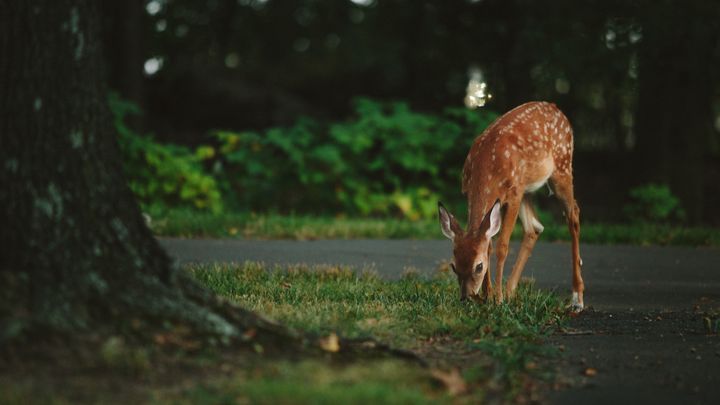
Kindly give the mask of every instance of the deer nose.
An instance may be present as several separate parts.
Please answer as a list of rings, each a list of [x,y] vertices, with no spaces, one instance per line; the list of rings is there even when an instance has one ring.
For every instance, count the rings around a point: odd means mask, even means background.
[[[460,302],[467,301],[471,298],[474,293],[470,287],[470,286],[466,279],[465,281],[461,282],[460,289]]]
[[[470,298],[470,294],[466,288],[462,288],[460,294],[460,301],[462,302],[469,301],[471,297]]]

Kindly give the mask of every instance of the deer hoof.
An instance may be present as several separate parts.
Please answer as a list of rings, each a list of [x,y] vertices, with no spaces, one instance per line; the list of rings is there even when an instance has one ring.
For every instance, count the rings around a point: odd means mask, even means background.
[[[584,305],[580,297],[578,292],[573,292],[572,297],[571,305],[570,306],[570,310],[575,313],[579,313],[583,311],[584,307]]]

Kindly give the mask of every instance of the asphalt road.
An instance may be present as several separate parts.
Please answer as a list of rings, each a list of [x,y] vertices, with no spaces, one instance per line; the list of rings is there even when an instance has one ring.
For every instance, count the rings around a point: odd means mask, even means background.
[[[584,264],[583,275],[586,284],[585,299],[587,310],[571,321],[567,333],[555,335],[551,342],[566,353],[557,365],[565,382],[560,390],[549,393],[550,402],[563,404],[652,403],[720,403],[720,336],[707,333],[703,323],[706,316],[717,318],[720,304],[720,249],[681,247],[645,247],[580,245]],[[390,279],[399,277],[410,268],[426,275],[436,271],[441,262],[451,257],[451,243],[447,241],[375,240],[281,241],[203,240],[160,239],[171,256],[181,263],[198,262],[228,262],[259,261],[269,264],[340,264],[362,269],[371,269]],[[536,285],[570,295],[570,244],[539,242],[527,264],[523,277],[535,279]],[[517,247],[514,243],[506,269],[510,269]]]

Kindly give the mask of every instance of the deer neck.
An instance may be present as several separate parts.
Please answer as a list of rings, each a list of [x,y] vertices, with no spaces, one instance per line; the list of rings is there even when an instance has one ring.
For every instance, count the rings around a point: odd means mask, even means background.
[[[481,186],[468,192],[468,231],[475,231],[480,229],[482,222],[493,206],[495,202],[499,200],[503,203],[504,199],[500,192],[491,190],[487,194],[485,187]]]

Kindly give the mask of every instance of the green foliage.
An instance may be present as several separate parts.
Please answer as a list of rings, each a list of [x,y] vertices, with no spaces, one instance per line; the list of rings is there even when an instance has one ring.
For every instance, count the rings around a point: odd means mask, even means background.
[[[434,217],[437,202],[441,195],[455,204],[460,204],[459,175],[469,144],[497,116],[489,111],[470,111],[462,108],[450,109],[438,116],[414,112],[403,102],[383,104],[364,98],[356,100],[355,117],[349,121],[327,125],[305,118],[286,128],[273,128],[261,133],[218,131],[212,133],[217,146],[200,146],[193,151],[183,146],[157,143],[151,136],[134,133],[126,124],[125,117],[139,112],[136,106],[111,95],[110,105],[114,115],[126,172],[132,189],[146,210],[163,211],[169,208],[188,208],[220,212],[224,204],[240,210],[299,212],[329,212],[368,216],[391,216],[414,220]],[[212,167],[211,175],[203,167]]]
[[[363,98],[356,100],[354,119],[325,126],[308,119],[302,119],[290,128],[274,128],[262,133],[217,131],[213,135],[220,144],[215,166],[216,174],[222,178],[224,190],[229,192],[240,207],[266,211],[270,210],[314,212],[325,211],[365,215],[397,216],[415,220],[434,216],[439,195],[458,196],[459,180],[458,176],[467,150],[474,139],[495,117],[495,113],[452,108],[437,116],[415,112],[402,102],[384,104]]]
[[[185,207],[200,210],[208,210],[216,213],[222,210],[221,195],[216,180],[203,170],[203,161],[214,157],[214,149],[207,146],[197,148],[194,152],[186,147],[170,144],[157,143],[150,135],[141,135],[134,132],[125,121],[127,116],[141,113],[134,104],[119,98],[116,94],[110,94],[109,104],[114,117],[115,126],[118,133],[120,150],[122,154],[125,173],[128,179],[130,187],[140,202],[144,209],[160,209],[168,207]]]
[[[302,240],[325,239],[386,238],[436,238],[441,236],[437,220],[409,221],[397,218],[348,218],[325,216],[259,214],[228,212],[217,215],[210,213],[202,213],[186,210],[170,210],[166,211],[151,212],[153,232],[157,235],[183,237],[201,237],[259,239],[289,239]]]
[[[631,202],[624,207],[624,212],[630,221],[639,222],[666,222],[671,220],[684,218],[684,213],[680,206],[678,198],[673,195],[669,187],[664,184],[656,184],[650,183],[631,189],[629,193]]]

